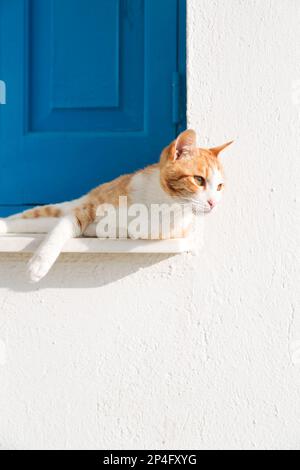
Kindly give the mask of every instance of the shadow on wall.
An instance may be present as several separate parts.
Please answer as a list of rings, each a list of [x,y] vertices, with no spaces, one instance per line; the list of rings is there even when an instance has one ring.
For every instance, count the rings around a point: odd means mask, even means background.
[[[31,256],[26,254],[0,254],[0,288],[6,288],[16,292],[27,292],[55,288],[73,289],[101,287],[115,282],[139,271],[150,267],[154,265],[180,255],[164,254],[62,254],[48,275],[40,282],[36,284],[30,284],[26,276],[26,265]]]

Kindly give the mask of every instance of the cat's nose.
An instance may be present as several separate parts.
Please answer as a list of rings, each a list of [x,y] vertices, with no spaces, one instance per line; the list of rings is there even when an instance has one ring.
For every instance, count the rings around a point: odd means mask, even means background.
[[[213,208],[216,206],[216,202],[213,200],[211,199],[207,201],[210,207]]]

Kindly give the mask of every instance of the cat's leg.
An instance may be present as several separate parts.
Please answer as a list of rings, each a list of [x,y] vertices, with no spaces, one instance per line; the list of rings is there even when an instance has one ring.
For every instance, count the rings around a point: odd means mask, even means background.
[[[28,271],[29,277],[32,282],[37,282],[45,276],[48,272],[58,257],[63,247],[68,240],[74,237],[77,237],[81,235],[82,231],[78,218],[73,215],[69,215],[59,219],[53,230],[49,233],[29,262],[28,267]]]
[[[57,223],[58,219],[54,218],[46,218],[30,219],[16,218],[10,217],[12,218],[0,219],[0,234],[11,233],[47,233],[53,229]]]

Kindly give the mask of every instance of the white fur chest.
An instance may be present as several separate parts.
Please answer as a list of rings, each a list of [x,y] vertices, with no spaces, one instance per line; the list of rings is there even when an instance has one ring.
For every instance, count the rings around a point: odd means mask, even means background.
[[[131,203],[133,205],[145,206],[146,210],[144,212],[143,220],[148,219],[148,223],[145,223],[145,227],[148,225],[146,232],[148,231],[148,237],[144,236],[143,238],[156,238],[159,231],[159,237],[164,238],[184,236],[186,231],[192,223],[193,219],[191,208],[184,205],[184,201],[173,197],[167,194],[163,189],[160,182],[160,173],[159,169],[155,169],[150,172],[140,172],[133,176],[130,186],[129,194]],[[159,211],[160,217],[160,226],[158,231],[153,225],[157,224],[157,215]]]
[[[161,186],[160,181],[160,173],[159,169],[155,169],[150,172],[140,172],[134,175],[131,182],[130,187],[130,196],[132,203],[151,204],[172,204],[176,201],[164,191]]]

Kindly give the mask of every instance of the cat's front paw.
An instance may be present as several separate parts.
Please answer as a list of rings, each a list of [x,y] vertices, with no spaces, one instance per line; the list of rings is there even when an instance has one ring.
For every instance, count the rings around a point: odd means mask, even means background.
[[[39,254],[35,254],[30,260],[27,267],[27,271],[28,277],[30,282],[35,283],[40,281],[48,272],[51,266],[51,265],[44,256],[43,256]]]

